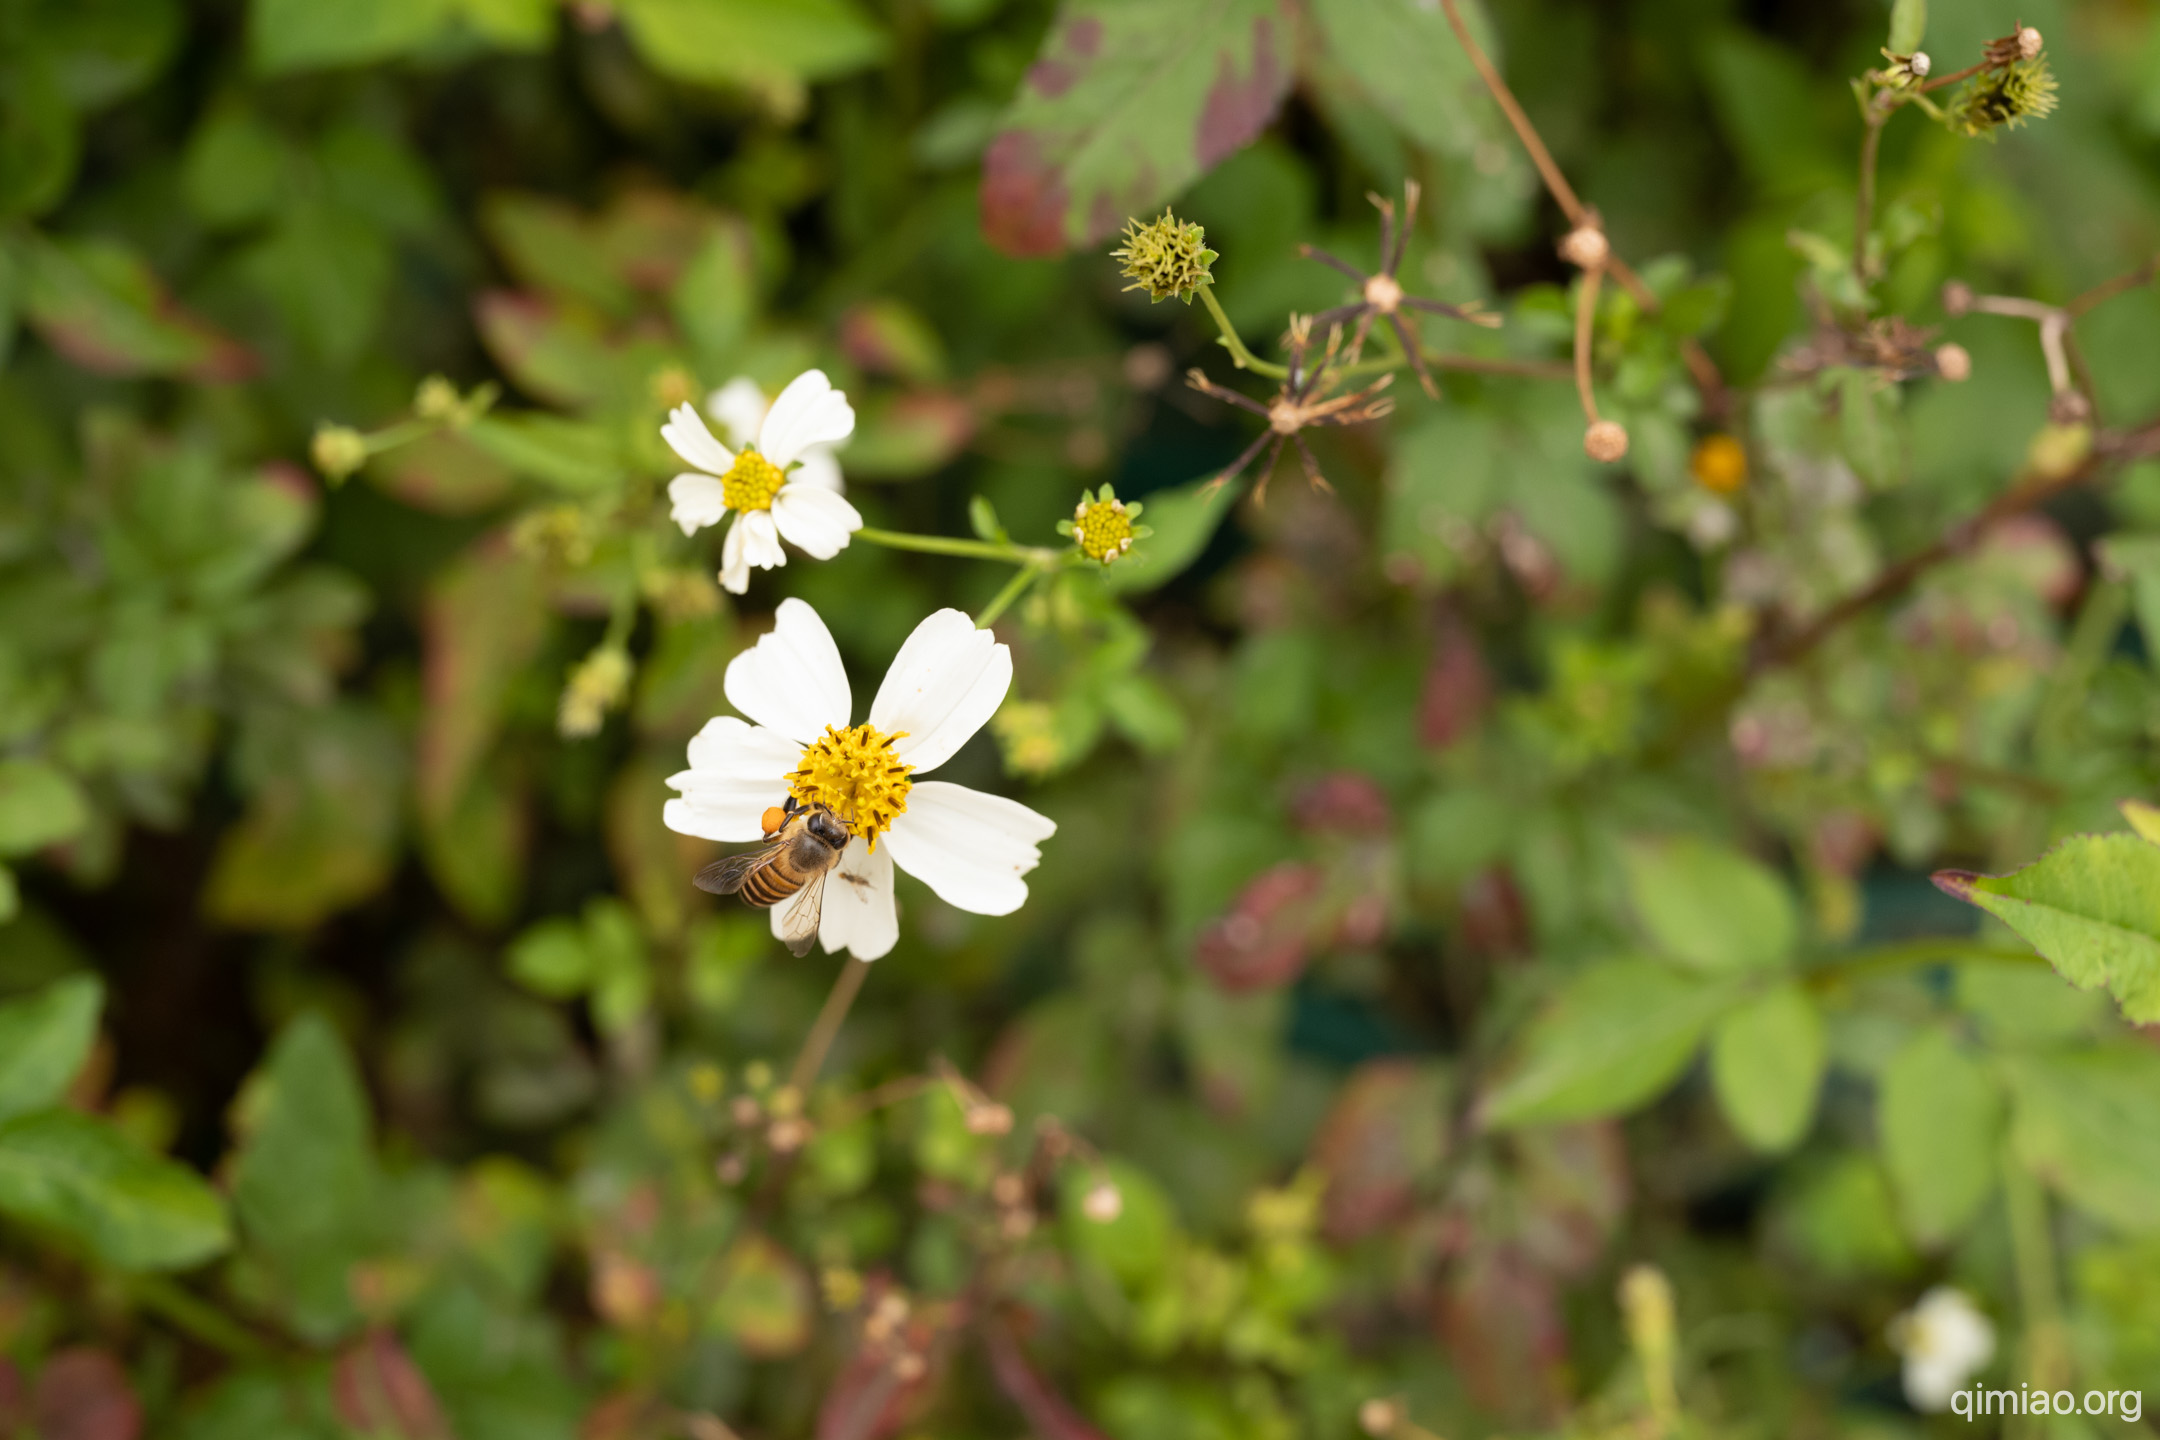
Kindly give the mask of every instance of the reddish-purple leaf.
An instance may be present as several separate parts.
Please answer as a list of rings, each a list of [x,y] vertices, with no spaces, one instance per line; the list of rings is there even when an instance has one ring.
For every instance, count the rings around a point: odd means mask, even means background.
[[[1448,1148],[1447,1075],[1432,1065],[1401,1059],[1384,1059],[1363,1064],[1344,1085],[1317,1133],[1312,1162],[1328,1179],[1322,1210],[1324,1234],[1337,1244],[1355,1240],[1406,1217],[1415,1201],[1417,1181],[1437,1167]]]
[[[1106,1440],[1102,1432],[1091,1424],[1030,1365],[1010,1325],[994,1315],[979,1330],[996,1384],[1026,1420],[1040,1440]]]
[[[1249,883],[1227,914],[1206,926],[1195,943],[1195,961],[1223,989],[1232,993],[1277,988],[1292,982],[1303,969],[1323,919],[1319,903],[1325,886],[1323,873],[1311,864],[1287,862],[1266,871]]]
[[[1544,1425],[1558,1421],[1566,1407],[1567,1341],[1557,1284],[1512,1246],[1479,1246],[1463,1257],[1445,1278],[1435,1316],[1436,1328],[1473,1400],[1482,1408],[1519,1425]]]
[[[59,1351],[47,1361],[36,1381],[31,1407],[38,1440],[136,1440],[142,1430],[143,1414],[120,1362],[105,1351],[82,1347]]]
[[[377,1329],[339,1355],[333,1371],[333,1395],[340,1419],[356,1432],[389,1440],[450,1440],[450,1427],[428,1382],[391,1332]]]

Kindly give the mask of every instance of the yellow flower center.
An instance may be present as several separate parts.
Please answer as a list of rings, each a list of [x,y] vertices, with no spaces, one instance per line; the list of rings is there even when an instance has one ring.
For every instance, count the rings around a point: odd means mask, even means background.
[[[867,723],[844,730],[828,725],[823,737],[804,748],[798,769],[787,776],[793,797],[803,805],[822,805],[835,813],[851,833],[864,839],[874,848],[877,836],[890,828],[896,816],[905,813],[912,766],[899,761],[892,747],[908,732],[882,733]]]
[[[1075,509],[1073,537],[1084,554],[1107,565],[1132,547],[1133,525],[1123,501],[1114,500],[1083,502]]]
[[[1747,479],[1747,459],[1745,450],[1734,437],[1720,433],[1705,437],[1694,449],[1690,462],[1691,472],[1697,484],[1706,490],[1719,494],[1731,494],[1743,489]]]
[[[731,510],[742,512],[771,509],[774,498],[785,482],[784,472],[756,450],[746,448],[736,458],[732,466],[721,479],[724,502]]]

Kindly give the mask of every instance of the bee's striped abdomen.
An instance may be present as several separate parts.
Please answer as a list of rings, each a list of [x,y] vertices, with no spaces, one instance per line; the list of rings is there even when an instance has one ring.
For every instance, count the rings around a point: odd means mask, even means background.
[[[790,873],[777,859],[757,867],[746,877],[740,892],[742,899],[748,904],[759,907],[769,907],[801,890],[802,881]]]

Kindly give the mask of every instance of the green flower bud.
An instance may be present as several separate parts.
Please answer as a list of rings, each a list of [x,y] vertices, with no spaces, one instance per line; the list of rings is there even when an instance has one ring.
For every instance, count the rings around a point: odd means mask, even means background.
[[[1153,533],[1149,528],[1133,524],[1145,507],[1136,502],[1129,504],[1116,498],[1110,485],[1105,484],[1097,495],[1084,491],[1071,520],[1058,522],[1058,533],[1072,538],[1082,553],[1106,566],[1130,551],[1135,541]]]
[[[1158,220],[1145,225],[1129,219],[1122,247],[1112,252],[1112,258],[1121,261],[1121,273],[1135,282],[1125,289],[1144,289],[1155,303],[1173,297],[1189,304],[1201,286],[1211,283],[1210,265],[1219,255],[1204,245],[1204,228],[1193,222],[1179,222],[1168,209]]]
[[[341,484],[364,465],[369,455],[368,440],[359,432],[349,427],[324,424],[318,427],[311,442],[310,453],[315,466],[333,486]]]

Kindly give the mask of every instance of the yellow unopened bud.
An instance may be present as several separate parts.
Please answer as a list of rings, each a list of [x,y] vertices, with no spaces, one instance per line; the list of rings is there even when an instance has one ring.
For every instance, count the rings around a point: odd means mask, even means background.
[[[363,466],[370,455],[367,440],[360,432],[349,427],[326,425],[318,426],[311,442],[310,452],[314,465],[332,485],[340,484]]]
[[[1168,209],[1160,218],[1145,225],[1128,220],[1123,246],[1111,253],[1121,264],[1121,273],[1135,283],[1124,288],[1145,290],[1153,302],[1176,298],[1189,304],[1201,286],[1211,283],[1211,264],[1219,255],[1205,246],[1205,231],[1198,223],[1178,221]]]
[[[1745,486],[1748,473],[1746,451],[1738,440],[1729,434],[1717,433],[1705,437],[1695,446],[1690,459],[1690,472],[1697,485],[1710,492],[1722,495],[1736,493]]]

